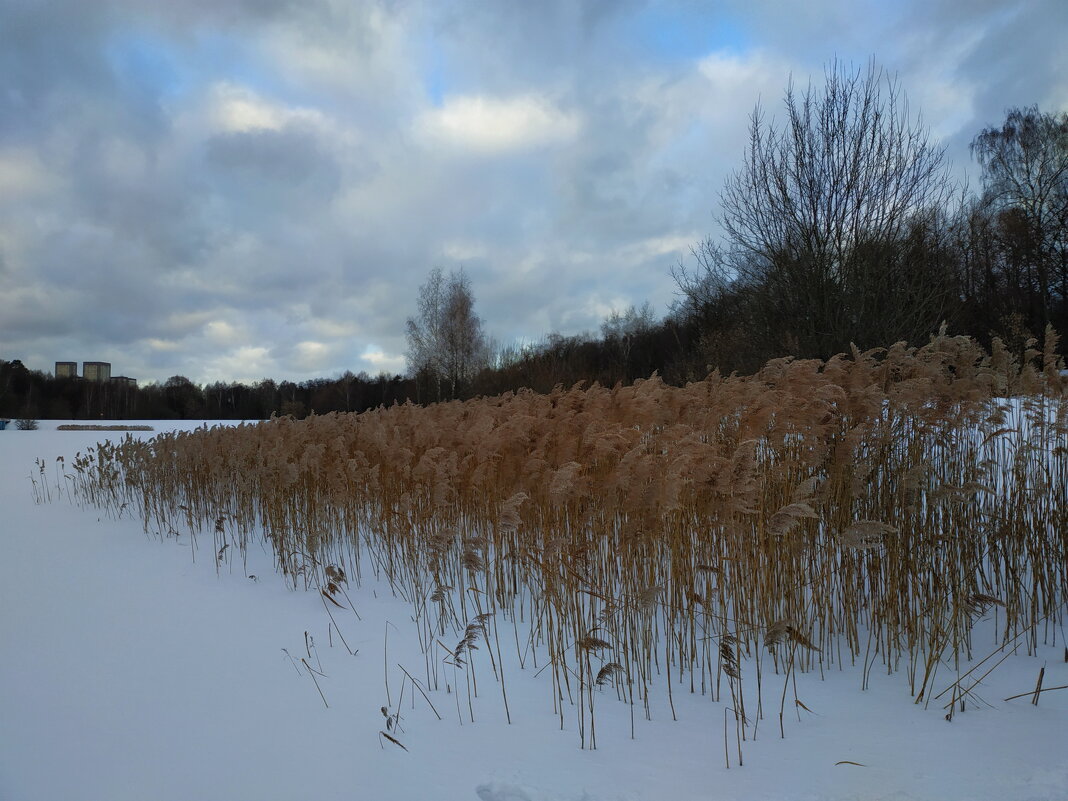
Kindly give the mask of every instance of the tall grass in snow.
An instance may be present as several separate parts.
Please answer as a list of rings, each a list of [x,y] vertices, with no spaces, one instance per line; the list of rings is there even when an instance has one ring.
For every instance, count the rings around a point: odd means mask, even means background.
[[[904,671],[915,700],[929,702],[940,665],[970,658],[974,648],[1035,646],[1054,634],[1064,612],[1068,564],[1068,385],[1049,330],[1042,352],[1031,345],[1019,361],[997,341],[989,354],[968,338],[939,335],[923,348],[894,347],[818,361],[776,360],[750,378],[718,375],[675,389],[654,378],[628,387],[577,386],[543,395],[526,392],[427,407],[396,406],[358,415],[335,415],[162,435],[98,447],[75,464],[77,493],[90,504],[138,510],[149,531],[211,530],[218,555],[231,545],[241,555],[253,537],[270,541],[278,569],[293,586],[325,588],[338,570],[356,580],[370,569],[415,607],[429,686],[486,680],[467,660],[482,645],[491,674],[504,683],[502,649],[515,649],[519,663],[547,672],[556,714],[577,714],[584,745],[595,745],[595,705],[607,687],[644,715],[653,689],[729,697],[740,735],[767,713],[760,677],[859,663],[865,683],[872,670]],[[997,642],[974,643],[973,622],[989,612],[997,617]],[[742,663],[754,665],[758,687],[743,687]]]

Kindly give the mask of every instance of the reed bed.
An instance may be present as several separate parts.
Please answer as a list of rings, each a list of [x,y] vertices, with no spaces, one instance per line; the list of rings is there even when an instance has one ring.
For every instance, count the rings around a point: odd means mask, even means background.
[[[679,389],[654,378],[630,386],[558,388],[546,396],[527,391],[426,407],[396,406],[358,415],[336,415],[180,432],[98,446],[75,461],[72,479],[81,500],[116,511],[137,510],[149,532],[212,531],[215,551],[241,554],[259,537],[271,543],[278,570],[293,587],[315,588],[336,604],[343,583],[374,572],[412,605],[425,660],[426,690],[476,683],[472,651],[479,647],[506,700],[503,650],[512,650],[521,666],[543,672],[560,725],[576,715],[583,746],[596,746],[596,705],[612,692],[637,715],[649,714],[650,694],[703,693],[729,704],[740,740],[775,707],[781,723],[789,674],[856,663],[864,684],[874,669],[904,673],[914,700],[931,703],[936,674],[972,659],[976,649],[1034,649],[1054,637],[1064,615],[1068,552],[1068,381],[1050,330],[1040,351],[1032,341],[1018,360],[997,341],[988,354],[971,339],[940,334],[920,349],[902,345],[820,361],[774,360],[752,377],[714,375]],[[995,638],[975,643],[974,622],[982,615],[994,618]],[[949,697],[948,710],[965,693],[962,681]]]

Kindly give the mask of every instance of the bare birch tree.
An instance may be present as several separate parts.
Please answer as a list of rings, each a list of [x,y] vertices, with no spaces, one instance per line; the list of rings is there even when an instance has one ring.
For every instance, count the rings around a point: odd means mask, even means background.
[[[441,268],[434,268],[419,291],[417,315],[407,319],[408,367],[414,378],[426,380],[433,387],[434,399],[457,398],[489,360],[489,345],[482,328],[482,321],[474,311],[474,298],[469,279],[462,269],[445,276]]]

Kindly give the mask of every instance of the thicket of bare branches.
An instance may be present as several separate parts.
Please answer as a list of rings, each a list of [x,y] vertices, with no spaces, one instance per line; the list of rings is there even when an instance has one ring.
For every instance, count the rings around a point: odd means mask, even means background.
[[[873,65],[854,71],[836,62],[827,68],[824,85],[798,91],[791,81],[785,93],[781,123],[758,105],[751,117],[749,145],[741,168],[728,178],[722,191],[719,217],[726,235],[722,245],[709,239],[697,248],[699,274],[679,276],[682,289],[693,300],[711,288],[733,288],[741,302],[734,311],[753,346],[762,352],[824,358],[852,342],[864,347],[893,340],[920,341],[946,317],[951,289],[948,270],[936,262],[947,228],[947,205],[954,191],[941,148],[930,141],[927,130],[911,112],[898,82]]]

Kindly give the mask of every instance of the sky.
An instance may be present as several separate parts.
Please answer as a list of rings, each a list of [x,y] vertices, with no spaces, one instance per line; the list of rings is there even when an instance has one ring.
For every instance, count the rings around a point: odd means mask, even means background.
[[[818,84],[832,59],[861,67],[870,59],[894,76],[961,178],[978,182],[967,144],[982,128],[1000,123],[1009,107],[1037,104],[1045,111],[1068,110],[1068,6],[1061,0],[765,1],[501,0],[0,0],[0,357],[51,373],[55,361],[111,361],[112,372],[148,382],[183,374],[196,382],[300,380],[364,371],[371,375],[405,371],[405,318],[415,314],[419,287],[433,268],[466,271],[487,333],[501,346],[596,330],[607,315],[647,301],[661,317],[676,296],[671,271],[701,239],[717,231],[718,196],[725,178],[742,164],[750,114],[758,101],[774,117],[788,82]]]

